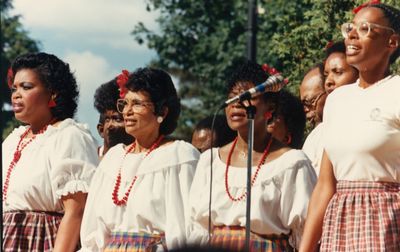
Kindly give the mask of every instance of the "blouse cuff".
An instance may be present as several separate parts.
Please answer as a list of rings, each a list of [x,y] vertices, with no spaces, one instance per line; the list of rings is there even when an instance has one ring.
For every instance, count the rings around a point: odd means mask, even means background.
[[[62,196],[66,196],[69,194],[74,194],[78,192],[87,193],[89,192],[89,186],[87,182],[83,180],[70,180],[65,184],[63,188],[58,188],[60,189],[56,190],[56,194],[60,199]]]

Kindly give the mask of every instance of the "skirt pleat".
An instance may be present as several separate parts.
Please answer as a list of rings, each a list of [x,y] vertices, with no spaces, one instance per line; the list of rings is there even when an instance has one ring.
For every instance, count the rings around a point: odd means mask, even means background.
[[[339,181],[337,185],[337,189],[327,208],[324,219],[320,251],[393,251],[400,252],[400,183],[357,181]]]
[[[6,252],[25,251],[34,252],[48,252],[53,251],[58,228],[60,224],[63,215],[58,213],[39,212],[27,211],[17,211],[13,212],[3,212],[3,251]]]

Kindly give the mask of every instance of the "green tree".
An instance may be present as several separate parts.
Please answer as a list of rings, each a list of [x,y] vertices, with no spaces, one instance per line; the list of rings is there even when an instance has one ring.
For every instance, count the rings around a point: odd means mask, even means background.
[[[147,0],[148,11],[157,10],[160,14],[158,20],[159,32],[151,31],[141,23],[137,24],[132,33],[136,40],[140,43],[146,43],[148,47],[155,50],[159,56],[151,64],[167,69],[180,79],[180,95],[185,98],[183,103],[184,107],[177,132],[181,136],[189,136],[194,123],[201,117],[212,114],[225,96],[224,84],[232,71],[245,56],[247,33],[247,18],[248,2],[241,0],[231,0],[219,1],[205,0],[201,1],[191,0]],[[342,40],[339,28],[342,23],[352,18],[351,9],[365,1],[357,0],[298,0],[294,1],[278,0],[258,0],[259,8],[265,9],[265,13],[258,16],[257,55],[257,62],[271,64],[283,73],[290,81],[289,89],[297,94],[298,86],[304,74],[310,67],[323,60],[325,48],[328,41]],[[385,2],[398,7],[398,0],[389,0]],[[393,69],[398,72],[398,65]]]
[[[39,51],[39,43],[29,37],[28,32],[23,27],[20,21],[20,15],[13,16],[9,14],[9,10],[12,9],[12,4],[10,0],[1,0],[1,54],[0,77],[0,91],[2,112],[0,124],[0,129],[2,129],[2,138],[3,140],[18,123],[13,117],[13,113],[4,109],[5,104],[10,104],[10,91],[8,87],[6,78],[8,69],[12,60],[18,55],[29,52],[35,52]]]

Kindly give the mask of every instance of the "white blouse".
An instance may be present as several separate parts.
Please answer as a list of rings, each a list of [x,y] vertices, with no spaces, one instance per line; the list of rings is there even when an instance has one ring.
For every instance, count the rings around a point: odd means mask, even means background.
[[[3,211],[24,210],[46,211],[53,212],[63,212],[63,207],[60,200],[61,196],[72,194],[78,192],[88,192],[90,182],[98,162],[97,149],[96,144],[87,127],[81,124],[76,123],[73,119],[66,119],[56,126],[49,125],[46,131],[42,134],[38,134],[34,140],[25,147],[19,160],[13,170],[10,179],[6,202],[3,202]],[[2,145],[3,169],[2,174],[4,183],[8,169],[21,136],[26,130],[28,126],[20,126],[11,133],[5,140]]]
[[[359,86],[359,81],[353,84],[343,86],[335,90],[328,96],[324,110],[324,143],[325,149],[333,165],[334,173],[337,180],[364,181],[373,181],[400,182],[400,76],[389,76],[369,87],[364,89]]]
[[[302,232],[308,204],[316,180],[316,176],[309,160],[301,150],[289,150],[276,159],[263,165],[252,188],[251,207],[251,231],[260,234],[279,235],[292,233],[290,241],[293,246],[298,246]],[[201,155],[191,189],[190,194],[191,225],[189,243],[207,244],[208,236],[209,196],[210,174],[210,149]],[[234,202],[228,197],[225,187],[225,177],[226,163],[219,158],[218,149],[213,149],[213,179],[211,215],[211,223],[216,226],[246,226],[246,201]],[[228,180],[230,194],[236,198],[243,194],[246,190],[247,169],[230,166]],[[256,167],[251,168],[254,174]]]
[[[319,123],[310,133],[307,137],[302,148],[302,149],[307,156],[311,161],[312,165],[313,166],[317,176],[319,176],[320,169],[323,153],[324,148],[323,143],[323,123]]]
[[[103,158],[94,176],[87,201],[81,229],[81,235],[82,251],[102,251],[110,238],[112,232],[142,232],[150,234],[158,234],[165,233],[166,244],[169,249],[185,246],[186,240],[189,216],[188,210],[189,190],[200,153],[190,144],[183,141],[174,141],[173,143],[161,146],[153,151],[147,156],[143,153],[135,154],[129,153],[123,161],[125,150],[123,144],[119,144],[110,149]],[[121,184],[118,195],[120,200],[128,189],[135,175],[138,177],[129,195],[126,206],[117,206],[111,201],[118,171],[121,166]]]

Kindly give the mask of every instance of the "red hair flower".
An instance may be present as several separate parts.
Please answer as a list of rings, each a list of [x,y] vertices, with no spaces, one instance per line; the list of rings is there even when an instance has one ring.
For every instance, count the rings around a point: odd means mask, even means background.
[[[380,0],[372,0],[359,6],[353,9],[353,13],[356,14],[362,9],[369,5],[374,4],[379,4],[381,3]]]
[[[127,88],[125,86],[129,78],[129,71],[124,69],[123,71],[122,69],[122,73],[117,76],[117,80],[116,80],[118,87],[119,85],[120,97],[122,98],[126,95],[127,91]]]
[[[265,63],[262,65],[262,69],[270,75],[280,74],[279,70],[278,72],[277,69],[274,68],[269,66],[269,65]]]
[[[13,83],[14,74],[11,67],[10,67],[7,72],[7,83],[9,88],[11,88]]]

